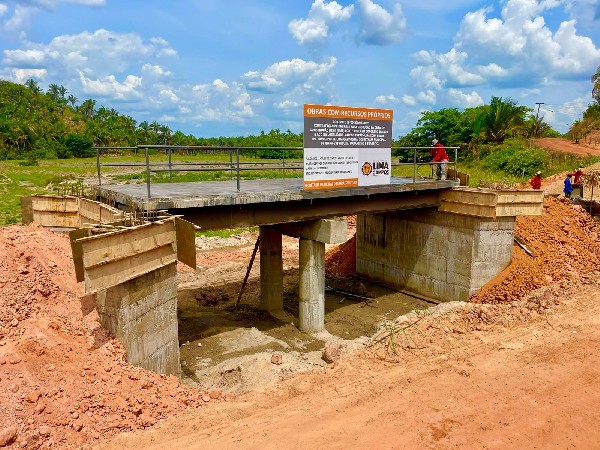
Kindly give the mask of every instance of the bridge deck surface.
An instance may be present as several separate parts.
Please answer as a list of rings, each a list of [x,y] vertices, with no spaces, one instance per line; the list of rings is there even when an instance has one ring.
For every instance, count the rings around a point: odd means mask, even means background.
[[[414,184],[412,178],[400,178],[392,177],[390,185],[380,185],[320,190],[304,190],[302,178],[291,178],[244,180],[240,181],[240,189],[238,193],[236,180],[197,182],[160,183],[151,184],[150,191],[151,197],[148,199],[147,184],[102,185],[97,187],[100,197],[106,198],[144,210],[190,208],[239,205],[258,203],[297,201],[316,199],[330,199],[334,197],[346,197],[443,189],[458,186],[459,182],[454,180],[444,180],[418,179]]]

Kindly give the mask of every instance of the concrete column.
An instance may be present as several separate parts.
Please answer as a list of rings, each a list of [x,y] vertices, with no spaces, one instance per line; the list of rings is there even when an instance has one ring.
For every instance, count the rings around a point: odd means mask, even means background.
[[[322,242],[300,238],[299,245],[299,268],[300,272],[299,291],[299,329],[306,332],[312,332],[324,330],[325,288],[325,244]]]
[[[282,246],[282,235],[280,231],[274,227],[262,226],[259,231],[260,241],[260,276],[261,288],[260,309],[272,312],[283,309],[283,269]]]

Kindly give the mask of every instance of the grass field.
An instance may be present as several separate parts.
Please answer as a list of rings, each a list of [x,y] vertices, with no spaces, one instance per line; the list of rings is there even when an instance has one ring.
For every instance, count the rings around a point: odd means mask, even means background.
[[[18,161],[0,161],[0,226],[21,223],[20,197],[37,194],[68,193],[70,186],[98,184],[98,171],[96,157],[80,159],[46,160],[38,161],[37,165],[26,165]],[[202,169],[202,171],[152,172],[151,179],[152,183],[208,181],[233,179],[236,175],[235,171],[223,169],[223,164],[235,163],[235,156],[227,153],[214,153],[216,154],[173,155],[171,159],[172,164],[182,164],[172,168]],[[145,154],[132,154],[123,155],[106,155],[101,158],[101,173],[102,184],[117,183],[146,183]],[[269,179],[287,177],[303,177],[303,170],[293,170],[289,167],[294,164],[302,166],[302,159],[285,160],[286,169],[273,167],[282,167],[283,160],[274,159],[260,159],[241,154],[240,163],[253,165],[253,170],[241,171],[242,179]],[[458,163],[458,171],[470,173],[470,186],[478,186],[482,180],[500,183],[525,183],[531,175],[514,176],[501,170],[486,169],[484,161],[470,161]],[[578,166],[584,166],[594,161],[570,155],[550,158],[545,174],[549,175]],[[415,174],[412,165],[392,166],[392,176],[421,179],[432,176],[430,163],[420,163]],[[169,157],[161,152],[150,156],[150,162],[154,169],[168,168]]]

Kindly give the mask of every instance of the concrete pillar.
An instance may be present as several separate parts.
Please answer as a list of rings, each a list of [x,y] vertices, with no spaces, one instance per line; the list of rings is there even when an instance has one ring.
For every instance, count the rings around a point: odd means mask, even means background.
[[[324,270],[325,258],[325,244],[322,242],[300,238],[299,245],[299,268],[300,272],[299,291],[299,329],[306,332],[312,332],[324,330],[325,288],[325,274]]]
[[[273,227],[263,226],[259,228],[260,244],[260,281],[261,285],[260,304],[260,309],[272,312],[278,311],[283,309],[283,269],[282,246],[282,235],[280,231]]]
[[[177,313],[177,303],[176,262],[139,276],[133,279],[98,292],[96,296],[96,304],[100,321],[125,347],[128,362],[161,374],[180,375],[180,362]]]

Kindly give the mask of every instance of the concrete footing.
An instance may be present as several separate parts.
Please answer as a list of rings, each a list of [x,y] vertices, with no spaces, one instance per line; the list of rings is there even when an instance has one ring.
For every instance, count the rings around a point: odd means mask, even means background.
[[[126,348],[128,362],[162,374],[180,375],[180,360],[178,334],[177,303],[176,263],[172,263],[125,282],[96,293],[96,304],[102,325],[110,331]]]
[[[382,282],[400,289],[405,289],[443,301],[465,301],[476,291],[510,264],[512,256],[515,217],[506,217],[491,219],[444,213],[433,210],[414,210],[414,211],[364,215],[357,216],[357,272],[368,278]]]

